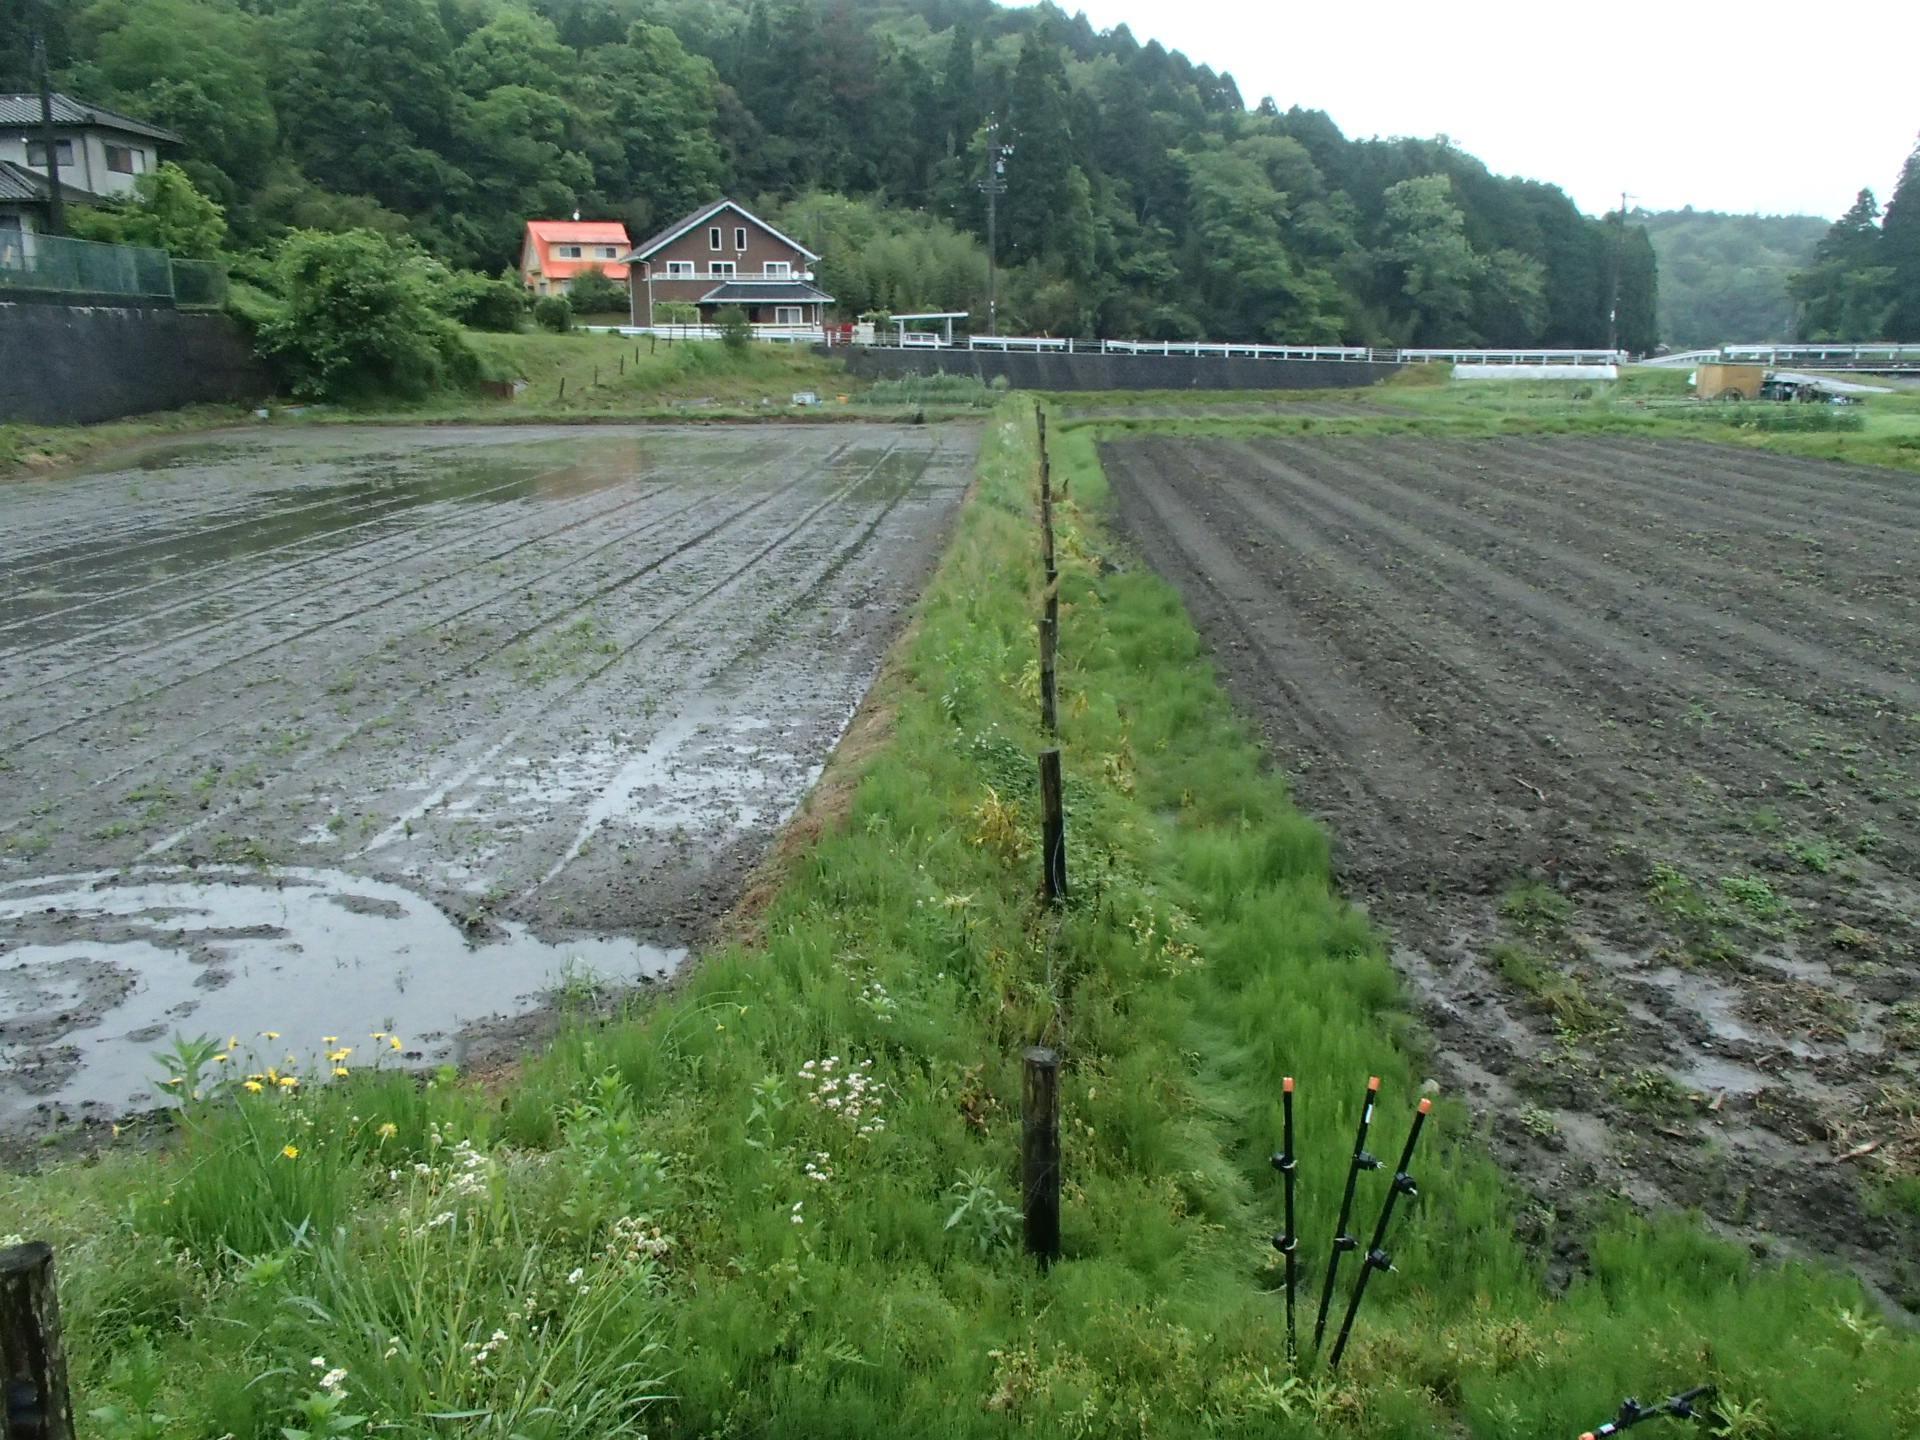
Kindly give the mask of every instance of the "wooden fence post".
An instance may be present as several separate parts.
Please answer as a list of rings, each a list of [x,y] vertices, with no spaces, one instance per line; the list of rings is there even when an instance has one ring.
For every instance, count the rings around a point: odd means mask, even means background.
[[[1067,895],[1067,883],[1061,763],[1061,752],[1057,747],[1041,751],[1038,755],[1043,807],[1043,861],[1046,899],[1053,904],[1063,904]]]
[[[0,1384],[4,1384],[4,1412],[0,1416],[0,1434],[7,1440],[73,1440],[74,1434],[67,1370],[62,1341],[51,1245],[41,1242],[30,1242],[0,1251]]]
[[[1024,1051],[1023,1120],[1023,1206],[1026,1249],[1047,1264],[1059,1257],[1060,1179],[1059,1097],[1058,1092],[1059,1059],[1055,1050],[1034,1046]]]
[[[1050,586],[1047,607],[1039,626],[1040,646],[1040,681],[1043,723],[1048,733],[1058,735],[1057,665],[1058,620],[1057,604]]]

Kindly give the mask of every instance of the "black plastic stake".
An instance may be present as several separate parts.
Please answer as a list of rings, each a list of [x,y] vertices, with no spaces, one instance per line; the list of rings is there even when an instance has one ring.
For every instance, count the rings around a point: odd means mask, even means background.
[[[1379,1168],[1381,1162],[1366,1151],[1365,1146],[1380,1083],[1379,1076],[1369,1078],[1363,1110],[1360,1119],[1318,1310],[1314,1338],[1314,1352],[1319,1352],[1324,1336],[1341,1256],[1358,1248],[1358,1240],[1348,1232],[1358,1175],[1363,1171]]]
[[[1423,1098],[1420,1102],[1365,1257],[1329,1361],[1330,1369],[1338,1367],[1371,1274],[1392,1269],[1391,1257],[1384,1247],[1385,1238],[1400,1195],[1417,1195],[1418,1191],[1408,1169],[1419,1137],[1432,1105],[1431,1099]]]
[[[1272,1243],[1284,1258],[1287,1353],[1290,1366],[1297,1362],[1297,1343],[1295,1301],[1297,1277],[1298,1243],[1295,1208],[1297,1160],[1294,1141],[1294,1078],[1288,1075],[1283,1081],[1283,1150],[1271,1157],[1271,1163],[1282,1176],[1284,1195],[1284,1230],[1273,1237]]]
[[[1055,1050],[1035,1046],[1024,1051],[1023,1120],[1023,1198],[1025,1248],[1046,1264],[1058,1258],[1060,1251],[1060,1151],[1058,1078],[1059,1058]]]
[[[0,1416],[0,1435],[7,1440],[73,1440],[74,1431],[55,1280],[52,1247],[44,1242],[29,1242],[0,1251],[0,1384],[4,1385],[4,1412]]]
[[[1038,752],[1043,809],[1043,863],[1046,899],[1053,904],[1063,904],[1067,897],[1067,882],[1061,762],[1061,752],[1057,747]]]

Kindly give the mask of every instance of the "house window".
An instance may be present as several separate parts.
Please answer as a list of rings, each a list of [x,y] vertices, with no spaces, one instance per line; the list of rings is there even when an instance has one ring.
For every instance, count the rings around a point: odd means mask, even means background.
[[[697,271],[693,261],[668,261],[666,265],[667,278],[686,277],[693,277]]]
[[[141,169],[139,161],[144,158],[142,153],[130,147],[109,144],[105,146],[106,166],[111,173],[131,175],[139,173]]]
[[[723,233],[721,227],[710,227],[709,232],[710,249],[716,251],[722,250],[722,237]]]
[[[582,247],[578,245],[562,245],[555,248],[555,253],[558,258],[576,260],[582,258]]]
[[[744,252],[747,247],[747,230],[743,227],[736,227],[734,233],[734,247],[737,252]]]
[[[29,166],[44,169],[47,165],[47,154],[44,142],[29,140],[27,150],[27,162]],[[68,138],[61,138],[56,140],[56,152],[58,164],[62,168],[71,168],[74,164],[74,142]]]
[[[617,257],[618,251],[616,247],[608,246],[596,247],[595,257],[606,260],[612,260]]]
[[[763,263],[763,274],[771,278],[786,279],[790,277],[791,266],[789,262],[782,262],[768,261]]]
[[[737,270],[734,262],[722,261],[712,261],[710,265],[710,276],[732,278]]]
[[[775,323],[782,325],[798,325],[803,324],[802,307],[796,306],[777,306],[775,310]]]

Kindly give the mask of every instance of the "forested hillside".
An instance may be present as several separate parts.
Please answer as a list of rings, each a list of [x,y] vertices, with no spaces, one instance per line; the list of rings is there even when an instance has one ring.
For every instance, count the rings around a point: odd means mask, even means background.
[[[1877,198],[1869,188],[1860,191],[1855,203],[1819,240],[1810,265],[1791,279],[1790,290],[1800,307],[1798,326],[1801,339],[1920,342],[1920,149],[1918,145],[1906,162],[1883,218]]]
[[[1245,104],[1231,79],[1121,29],[1104,34],[1048,5],[1013,11],[984,0],[850,0],[829,4],[687,0],[45,0],[57,81],[65,90],[179,129],[187,172],[225,209],[231,247],[268,250],[292,230],[365,228],[411,239],[448,264],[496,271],[514,261],[522,221],[543,214],[622,219],[640,233],[723,191],[773,210],[830,251],[826,279],[846,308],[983,308],[987,124],[1011,147],[998,229],[1003,328],[1061,333],[1368,343],[1602,345],[1617,285],[1620,343],[1641,350],[1656,342],[1654,253],[1640,226],[1583,216],[1556,186],[1497,177],[1443,140],[1348,140],[1323,113]],[[25,35],[16,28],[0,60],[19,87],[27,81]]]
[[[1726,214],[1689,208],[1676,211],[1634,213],[1632,220],[1646,228],[1659,263],[1659,329],[1662,342],[1678,350],[1734,342],[1783,341],[1793,338],[1796,306],[1787,286],[1794,273],[1809,263],[1830,222],[1815,216],[1774,216]]]

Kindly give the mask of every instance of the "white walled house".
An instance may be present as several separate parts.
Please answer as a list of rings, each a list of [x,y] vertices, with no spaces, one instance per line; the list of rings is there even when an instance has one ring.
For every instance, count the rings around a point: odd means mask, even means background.
[[[138,177],[159,167],[161,145],[181,143],[181,137],[169,130],[57,93],[53,97],[55,155],[66,203],[87,203],[131,194]],[[36,229],[47,202],[47,168],[40,94],[36,93],[0,93],[0,228]]]

